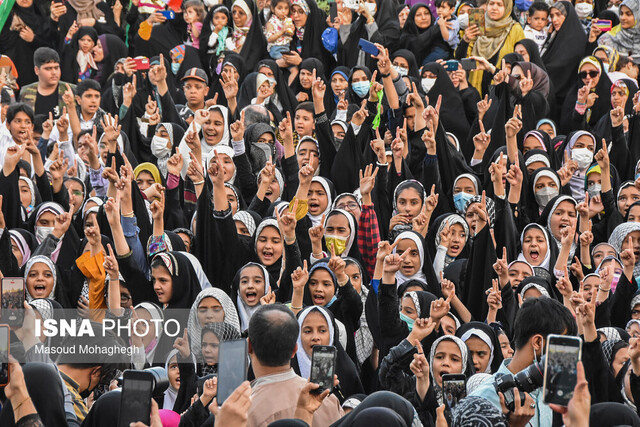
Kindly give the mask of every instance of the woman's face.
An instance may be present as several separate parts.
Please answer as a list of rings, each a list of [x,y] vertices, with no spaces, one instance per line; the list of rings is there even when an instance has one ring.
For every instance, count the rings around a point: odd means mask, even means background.
[[[95,43],[92,38],[88,35],[85,35],[79,39],[78,40],[78,46],[80,50],[84,53],[88,53],[92,50],[95,45]]]
[[[621,6],[619,11],[620,13],[619,15],[621,28],[626,29],[632,29],[635,24],[635,19],[633,13],[630,8],[626,6]]]
[[[454,195],[463,192],[472,195],[477,195],[475,187],[472,181],[468,177],[464,177],[457,180],[455,184],[453,193]]]
[[[637,206],[632,207],[629,212],[628,219],[629,222],[640,222],[640,205],[635,205]]]
[[[476,372],[478,373],[485,372],[489,364],[490,359],[491,355],[491,350],[489,346],[482,340],[476,336],[472,336],[464,343],[466,344]]]
[[[313,81],[313,76],[312,71],[304,69],[302,69],[299,74],[299,78],[301,86],[305,89],[310,89],[312,85]]]
[[[508,271],[509,275],[509,280],[513,288],[517,288],[522,280],[526,278],[531,276],[532,274],[531,268],[526,264],[521,262],[516,262],[511,265]]]
[[[409,219],[412,219],[416,217],[420,214],[423,204],[423,200],[419,192],[414,188],[408,188],[403,189],[398,195],[396,202],[396,206],[398,213],[405,216]]]
[[[354,196],[347,195],[340,198],[338,203],[336,204],[336,208],[344,210],[353,214],[357,221],[359,221],[361,213],[361,208]]]
[[[263,229],[256,242],[256,251],[261,264],[268,267],[274,264],[282,257],[283,251],[283,245],[282,238],[278,230],[274,227],[268,226]]]
[[[538,130],[543,131],[548,134],[550,138],[555,138],[556,134],[553,128],[550,124],[546,123],[542,123],[538,128]]]
[[[136,182],[140,191],[143,191],[147,189],[152,185],[155,183],[155,179],[151,173],[145,170],[144,170],[140,172],[136,178]]]
[[[548,249],[548,245],[545,234],[538,227],[531,227],[525,233],[522,246],[522,252],[527,262],[533,266],[540,266],[543,262]]]
[[[408,7],[406,7],[402,9],[398,15],[398,20],[400,25],[400,29],[402,29],[404,26],[407,18],[409,14],[410,10]]]
[[[232,215],[236,215],[234,214],[237,213],[238,209],[238,201],[234,192],[231,188],[227,187],[225,187],[225,191],[227,198],[228,202],[230,203],[232,210]]]
[[[144,308],[140,307],[134,310],[138,318],[143,321],[135,324],[135,329],[134,333],[142,339],[143,346],[146,347],[155,339],[156,335],[155,323],[151,321],[152,317],[148,310]]]
[[[593,266],[599,266],[603,259],[608,256],[616,256],[617,254],[614,248],[607,244],[599,244],[595,249],[592,256],[593,260]]]
[[[297,159],[299,168],[303,167],[310,163],[312,158],[317,161],[319,156],[318,147],[312,140],[306,140],[300,143],[296,152]]]
[[[555,210],[551,215],[549,221],[552,235],[559,241],[561,240],[561,230],[567,227],[569,227],[576,222],[577,213],[576,212],[576,207],[571,201],[564,201],[559,203]]]
[[[172,297],[172,278],[167,268],[163,266],[157,266],[152,269],[152,281],[154,289],[158,297],[159,302],[162,304],[168,304]]]
[[[444,334],[447,335],[455,335],[457,329],[455,321],[452,317],[447,315],[442,318],[440,322],[441,328]]]
[[[420,7],[417,11],[414,18],[415,25],[422,30],[426,29],[430,27],[432,22],[432,17],[427,7]]]
[[[410,295],[405,294],[401,301],[401,312],[411,319],[416,320],[419,316],[419,314],[412,299]]]
[[[312,346],[321,345],[325,346],[330,345],[330,331],[325,317],[319,311],[312,311],[306,316],[304,321],[302,324],[300,332],[300,338],[305,352],[310,358],[312,355]]]
[[[248,17],[244,10],[238,6],[234,6],[232,9],[232,17],[235,26],[240,28],[245,26],[247,23]]]
[[[340,73],[335,73],[331,78],[331,88],[335,96],[340,96],[348,87],[348,82]]]
[[[326,192],[323,186],[318,182],[312,182],[309,188],[308,202],[309,212],[312,215],[321,215],[327,209],[328,203],[328,197]]]
[[[360,270],[357,265],[352,263],[348,263],[345,269],[345,272],[349,278],[352,284],[356,291],[360,294],[362,289],[362,275]]]
[[[627,331],[631,336],[633,338],[640,338],[640,327],[637,322],[633,322],[627,329]]]
[[[491,19],[495,21],[500,20],[504,16],[505,12],[505,6],[503,0],[489,0],[487,7],[487,14]]]
[[[12,252],[18,263],[18,267],[22,265],[24,260],[23,257],[22,253],[19,248],[18,244],[15,241],[13,237],[11,237],[11,240]]]
[[[528,52],[524,45],[520,44],[516,44],[514,50],[515,53],[519,54],[523,57],[525,62],[530,62],[530,57]]]
[[[601,282],[600,278],[593,276],[591,276],[583,280],[582,287],[582,296],[587,302],[591,302],[592,296],[592,291],[599,286]]]
[[[616,87],[612,90],[611,95],[611,102],[613,107],[615,108],[619,107],[624,108],[628,98],[627,92],[622,88],[618,87]]]
[[[535,137],[531,135],[528,135],[523,142],[523,154],[525,154],[529,151],[535,149],[544,149],[544,148],[540,141]]]
[[[548,166],[543,162],[539,161],[537,161],[530,163],[527,167],[527,171],[529,175],[533,174],[537,169]]]
[[[28,293],[35,299],[44,298],[48,298],[54,287],[54,274],[47,264],[39,262],[34,264],[27,275],[26,286]]]
[[[537,192],[543,188],[546,187],[550,187],[559,190],[557,185],[555,181],[551,178],[547,176],[540,176],[536,181],[534,189],[536,193]]]
[[[596,86],[599,81],[600,75],[600,70],[590,63],[586,63],[579,69],[580,73],[586,72],[588,74],[584,77],[580,77],[584,85],[590,85],[592,88]]]
[[[617,200],[619,212],[624,216],[626,215],[629,208],[632,204],[640,200],[640,192],[634,185],[628,186],[619,192],[618,200]]]
[[[335,289],[332,277],[328,271],[319,267],[312,274],[309,280],[309,291],[314,305],[324,306],[330,302],[335,294]]]
[[[555,8],[551,8],[550,11],[550,18],[554,31],[559,31],[563,24],[566,18],[559,10]]]
[[[239,73],[236,68],[232,65],[228,63],[223,66],[222,70],[222,74],[226,75],[226,77],[233,79],[233,80],[238,81],[240,76]]]
[[[450,228],[450,240],[447,255],[454,258],[458,256],[462,251],[465,245],[467,236],[465,230],[461,224],[455,223]]]
[[[24,8],[28,8],[32,6],[33,4],[33,0],[16,0],[16,4],[20,7]]]
[[[352,80],[352,83],[367,81],[369,80],[365,72],[359,69],[353,72],[351,80]]]
[[[204,297],[198,305],[197,312],[197,316],[199,324],[202,328],[206,323],[217,323],[224,322],[225,314],[222,306],[216,298],[212,297]]]
[[[265,295],[265,280],[262,269],[257,266],[249,266],[242,270],[239,281],[239,289],[238,291],[242,299],[248,306],[252,307],[257,306],[260,302],[260,298]]]
[[[20,196],[21,205],[25,208],[27,208],[30,204],[31,206],[32,194],[29,185],[23,180],[21,178],[18,182],[18,184]]]
[[[621,249],[623,251],[630,248],[629,243],[629,237],[632,240],[631,245],[631,249],[633,250],[636,260],[640,259],[640,231],[633,231],[627,235],[623,240]]]
[[[298,5],[292,5],[291,8],[291,19],[293,20],[295,27],[299,29],[305,26],[307,21],[307,15],[305,14],[303,9]]]
[[[171,387],[175,390],[179,390],[180,386],[180,380],[179,369],[176,354],[169,361],[167,373],[168,377]]]
[[[618,375],[624,364],[630,359],[629,354],[629,347],[625,346],[616,352],[613,360],[611,365],[614,373],[614,379]]]
[[[202,129],[205,141],[208,145],[213,146],[220,142],[224,134],[224,128],[225,124],[223,116],[221,112],[217,110],[210,110],[208,120],[203,124]],[[225,180],[227,179],[225,175]]]
[[[503,333],[498,336],[498,340],[500,344],[502,353],[504,359],[512,358],[514,354],[514,351],[507,336]]]
[[[397,57],[393,59],[392,64],[395,66],[404,68],[408,70],[409,68],[409,64],[405,57],[399,56],[397,56]]]
[[[263,74],[269,78],[275,78],[274,74],[272,69],[267,66],[261,66],[258,71],[258,72]]]
[[[203,334],[202,338],[201,345],[202,356],[204,361],[208,366],[212,366],[217,365],[218,361],[218,356],[219,346],[220,342],[216,334],[210,331],[208,331]]]
[[[348,219],[344,215],[338,214],[334,214],[327,219],[325,227],[325,236],[330,235],[336,235],[348,239],[351,233],[351,231]]]
[[[416,244],[412,239],[401,239],[396,247],[396,251],[398,255],[403,255],[407,250],[410,253],[404,257],[400,270],[403,275],[407,277],[413,276],[421,270],[422,266],[420,259],[420,254]]]
[[[95,45],[92,50],[92,54],[95,62],[98,63],[103,61],[104,59],[104,52],[101,41],[98,39]]]
[[[460,349],[456,343],[450,340],[444,340],[439,343],[435,351],[432,369],[433,369],[433,375],[437,384],[442,388],[442,375],[445,374],[463,373],[462,358]]]

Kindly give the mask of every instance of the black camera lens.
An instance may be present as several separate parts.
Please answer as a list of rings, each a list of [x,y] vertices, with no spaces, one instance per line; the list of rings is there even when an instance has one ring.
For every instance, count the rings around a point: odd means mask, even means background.
[[[145,371],[151,373],[154,378],[154,387],[152,395],[155,397],[162,396],[169,386],[169,381],[167,371],[162,367],[154,367],[145,369]]]

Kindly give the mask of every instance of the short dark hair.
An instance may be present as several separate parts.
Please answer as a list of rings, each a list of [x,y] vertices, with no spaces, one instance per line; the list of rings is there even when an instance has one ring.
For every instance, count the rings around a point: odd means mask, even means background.
[[[33,60],[35,66],[39,68],[44,64],[52,62],[60,64],[60,58],[58,53],[54,50],[50,48],[46,47],[39,47],[34,53]]]
[[[306,101],[301,103],[295,108],[295,113],[299,110],[303,110],[308,112],[312,114],[315,114],[314,106],[313,102],[309,101]]]
[[[531,17],[535,14],[536,11],[542,11],[547,13],[548,14],[550,9],[549,8],[549,7],[545,2],[541,1],[534,1],[536,2],[532,3],[528,10],[528,14],[530,18]]]
[[[616,64],[614,72],[615,71],[619,71],[621,70],[628,64],[632,61],[630,57],[625,55],[619,55],[619,58]]]
[[[277,303],[275,304],[261,306],[252,316],[249,324],[248,333],[249,339],[251,343],[253,351],[261,364],[272,367],[284,366],[289,364],[296,346],[299,330],[298,322],[293,314],[284,304]]]
[[[34,111],[30,106],[22,102],[21,102],[10,105],[6,113],[6,120],[7,124],[12,122],[15,117],[19,112],[23,112],[28,115],[32,122],[34,121]]]
[[[95,80],[91,79],[86,79],[77,84],[75,91],[75,94],[80,97],[82,97],[84,93],[88,90],[94,90],[100,93],[101,91],[101,87],[99,83]]]
[[[526,300],[518,311],[514,324],[514,337],[513,341],[517,351],[524,347],[532,336],[540,334],[545,337],[550,334],[577,335],[577,325],[569,309],[555,299],[543,296],[538,298],[531,298]]]
[[[290,6],[290,4],[289,0],[271,0],[271,8],[273,9],[275,8],[277,4],[282,3],[287,3],[288,6]]]
[[[43,131],[43,123],[49,118],[44,114],[37,114],[34,116],[33,123],[34,127],[33,132],[36,133],[40,133],[40,135]]]
[[[450,6],[451,8],[455,8],[456,4],[456,1],[454,0],[436,0],[435,4],[437,8],[438,6],[439,8],[442,4],[446,4]]]

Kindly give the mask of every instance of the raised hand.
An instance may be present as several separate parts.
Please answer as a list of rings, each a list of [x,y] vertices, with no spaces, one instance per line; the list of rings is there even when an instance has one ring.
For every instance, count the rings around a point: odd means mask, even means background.
[[[386,155],[385,144],[384,140],[380,136],[379,129],[376,129],[376,139],[371,140],[370,144],[371,150],[375,153],[379,163],[383,164],[386,163]]]
[[[188,332],[185,327],[182,337],[179,337],[174,341],[173,348],[178,350],[183,358],[185,359],[189,357],[191,353],[189,345],[189,341]]]
[[[220,160],[217,155],[217,151],[216,153],[214,149],[214,154],[208,165],[207,173],[210,179],[214,186],[220,188],[224,186],[224,174],[222,165]]]
[[[602,148],[595,154],[594,158],[602,170],[609,170],[610,164],[610,160],[606,141],[603,137],[602,142]],[[605,179],[609,179],[609,175],[602,174],[603,183]]]
[[[275,292],[271,291],[270,291],[262,297],[260,299],[260,305],[265,305],[274,304],[276,301],[276,296]]]
[[[160,197],[152,202],[149,207],[152,217],[154,221],[160,220],[164,217],[165,203],[165,195],[164,188],[160,186],[159,191]],[[153,185],[159,185],[158,183]]]
[[[491,288],[487,290],[487,303],[489,307],[489,311],[491,311],[495,314],[498,310],[502,309],[502,300],[501,291],[499,285],[499,279],[493,279]]]
[[[180,152],[178,147],[176,147],[176,153],[174,154],[168,159],[167,164],[168,173],[169,173],[175,176],[180,176],[180,173],[183,167],[183,163],[184,163],[182,154]]]
[[[478,119],[481,123],[484,117],[484,116],[491,106],[492,102],[492,99],[489,99],[488,95],[485,95],[484,99],[483,99],[477,103],[478,117]]]
[[[291,278],[294,290],[294,291],[298,290],[302,291],[309,279],[309,275],[307,265],[307,260],[303,260],[303,268],[299,267],[291,273]]]
[[[440,241],[439,245],[448,248],[451,240],[451,231],[450,226],[448,221],[446,221],[444,226],[442,230],[439,235],[440,237]]]
[[[502,258],[498,258],[495,264],[493,264],[493,268],[499,278],[500,288],[502,288],[509,283],[508,267],[507,254],[506,247],[503,247],[503,251]]]
[[[618,106],[619,107],[613,108],[610,112],[610,116],[612,124],[611,123],[612,128],[618,127],[622,125],[624,120],[624,110],[622,107]]]
[[[430,194],[427,198],[425,205],[424,203],[424,207],[425,213],[426,213],[430,216],[438,205],[439,195],[435,191],[435,184],[433,184],[431,188]]]
[[[244,138],[245,127],[244,124],[244,111],[242,111],[240,120],[233,123],[229,126],[232,138],[232,141],[237,142],[242,141]]]
[[[364,198],[364,194],[370,195],[375,185],[376,177],[379,169],[376,165],[375,169],[373,168],[373,164],[370,164],[365,167],[364,175],[362,170],[359,171],[360,191]]]
[[[440,321],[450,310],[450,304],[453,297],[455,293],[451,293],[446,299],[441,298],[437,300],[431,302],[430,318],[438,325]]]
[[[335,274],[338,281],[338,285],[341,286],[345,285],[348,280],[348,277],[345,272],[346,264],[345,260],[336,254],[334,245],[330,245],[330,254],[331,256],[328,265],[329,269]]]
[[[521,108],[520,104],[514,107],[514,112],[512,117],[506,122],[505,127],[506,137],[512,138],[516,136],[518,132],[522,129],[522,123],[521,116],[522,118]]]
[[[473,138],[473,142],[475,149],[474,158],[482,158],[488,147],[491,141],[491,135],[486,132],[483,123],[480,119],[479,123],[480,129],[480,133],[476,134]]]
[[[109,276],[110,280],[119,280],[119,269],[117,260],[114,252],[110,244],[107,244],[108,253],[105,257],[103,266],[106,272]]]
[[[280,230],[283,234],[287,243],[296,239],[295,231],[297,222],[295,214],[298,204],[297,198],[292,208],[293,209],[286,209],[281,215],[278,209],[275,210],[278,224]]]
[[[67,232],[69,228],[71,223],[72,215],[66,211],[61,214],[56,216],[54,224],[54,229],[52,234],[59,239]]]
[[[312,245],[321,245],[322,239],[324,235],[324,230],[325,214],[323,214],[322,218],[319,224],[310,228],[308,232]]]

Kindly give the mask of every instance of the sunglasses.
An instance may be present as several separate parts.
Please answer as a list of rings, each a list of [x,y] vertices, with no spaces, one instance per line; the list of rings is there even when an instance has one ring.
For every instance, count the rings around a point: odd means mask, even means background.
[[[588,76],[592,78],[596,78],[599,74],[599,72],[594,70],[590,70],[592,71],[583,71],[579,72],[579,76],[581,79],[585,79]]]

